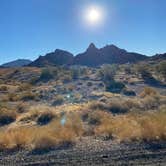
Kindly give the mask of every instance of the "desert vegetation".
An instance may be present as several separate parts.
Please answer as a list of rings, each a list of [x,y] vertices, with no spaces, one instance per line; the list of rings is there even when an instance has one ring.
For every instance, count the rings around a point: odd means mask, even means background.
[[[30,67],[19,68],[14,70],[10,69],[0,69],[0,151],[26,149],[33,151],[49,149],[62,146],[74,146],[76,142],[84,137],[93,137],[94,139],[113,140],[120,142],[166,140],[166,93],[164,87],[164,67],[163,63],[146,66],[142,63],[138,64],[112,65],[104,65],[98,68],[82,67],[70,67],[66,66],[56,67],[34,68]],[[148,80],[153,78],[161,83],[161,87],[149,84]]]

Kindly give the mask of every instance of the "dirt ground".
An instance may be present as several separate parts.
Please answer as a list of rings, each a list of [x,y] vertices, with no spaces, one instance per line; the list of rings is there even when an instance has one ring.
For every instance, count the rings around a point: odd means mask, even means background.
[[[77,141],[75,145],[67,145],[64,147],[58,147],[54,149],[46,151],[40,151],[40,153],[36,151],[34,152],[23,150],[23,151],[0,153],[0,165],[3,166],[51,166],[58,165],[85,166],[89,165],[93,166],[100,165],[98,166],[124,165],[128,166],[129,165],[141,165],[166,166],[166,142],[142,142],[120,143],[116,141],[108,140],[103,140],[99,138],[86,137]]]

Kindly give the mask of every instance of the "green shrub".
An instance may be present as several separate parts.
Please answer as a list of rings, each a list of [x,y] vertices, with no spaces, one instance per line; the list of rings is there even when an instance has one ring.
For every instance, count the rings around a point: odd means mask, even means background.
[[[124,87],[125,89],[125,84],[121,82],[116,82],[118,81],[110,80],[112,81],[108,81],[105,83],[106,91],[114,93],[120,93],[123,89]]]
[[[42,70],[39,80],[44,81],[49,81],[49,80],[54,78],[53,72],[48,68],[46,68]]]
[[[132,90],[125,88],[124,88],[122,92],[123,92],[124,95],[129,96],[136,96],[136,93]]]
[[[118,66],[116,65],[103,65],[99,71],[98,74],[101,79],[105,82],[109,80],[114,80],[114,77],[118,68]]]
[[[165,79],[166,77],[166,61],[163,61],[162,63],[161,61],[157,67],[157,71],[162,74]]]

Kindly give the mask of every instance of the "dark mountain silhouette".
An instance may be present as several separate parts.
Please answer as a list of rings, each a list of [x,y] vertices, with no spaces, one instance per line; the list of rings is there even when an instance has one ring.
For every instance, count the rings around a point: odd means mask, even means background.
[[[92,42],[87,49],[86,52],[82,53],[83,54],[78,54],[74,59],[74,64],[76,65],[80,65],[95,66],[100,65],[101,63],[102,58],[100,52]]]
[[[1,67],[20,67],[25,66],[31,63],[32,61],[31,60],[23,59],[17,59],[19,60],[12,61],[1,65]]]
[[[136,53],[127,52],[126,50],[118,48],[117,46],[113,45],[108,45],[104,47],[99,49],[92,43],[91,43],[85,52],[77,55],[75,57],[70,53],[66,51],[60,50],[58,49],[51,53],[44,55],[46,56],[41,56],[36,60],[29,65],[29,66],[33,66],[42,67],[46,66],[67,65],[78,65],[93,66],[91,67],[98,66],[104,64],[111,64],[115,63],[119,64],[128,63],[134,63],[143,60],[148,59],[148,57],[144,55]]]
[[[74,58],[74,64],[84,65],[91,66],[96,66],[104,64],[111,64],[116,63],[121,64],[131,62],[129,63],[134,63],[138,61],[147,59],[148,58],[144,55],[143,55],[136,53],[131,53],[126,51],[126,50],[118,48],[117,46],[113,45],[108,45],[100,49],[96,48],[94,44],[92,43],[91,43],[87,50],[83,53],[78,55]]]
[[[150,59],[153,60],[166,60],[166,53],[162,54],[157,54],[151,57]]]
[[[40,57],[30,64],[27,66],[33,66],[40,67],[49,66],[64,65],[69,65],[73,63],[73,60],[74,56],[70,53],[69,52],[58,49],[56,49],[55,52],[53,52],[49,53],[44,56],[40,56]]]

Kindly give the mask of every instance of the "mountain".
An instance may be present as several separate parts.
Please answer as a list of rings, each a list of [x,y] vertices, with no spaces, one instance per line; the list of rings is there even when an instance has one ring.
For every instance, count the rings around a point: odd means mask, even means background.
[[[25,66],[31,63],[32,61],[31,60],[23,59],[17,59],[17,60],[6,63],[1,65],[1,67],[20,67]]]
[[[31,66],[42,67],[47,66],[66,65],[82,65],[94,67],[97,66],[104,64],[111,64],[115,63],[119,64],[128,63],[128,62],[133,63],[143,60],[148,59],[148,57],[144,55],[136,53],[127,52],[126,50],[118,48],[117,46],[113,45],[108,45],[102,48],[98,48],[92,43],[91,43],[85,52],[77,55],[75,57],[70,53],[66,51],[60,50],[58,49],[53,52],[50,53],[45,55],[46,56],[41,56],[33,62],[27,66]]]
[[[153,60],[166,60],[166,53],[162,54],[157,54],[151,57],[150,59]]]
[[[91,43],[86,51],[86,52],[79,54],[74,58],[74,64],[84,65],[91,66],[98,66],[104,64],[111,64],[116,63],[121,64],[130,62],[131,63],[135,63],[135,62],[147,59],[148,58],[144,55],[143,55],[136,53],[131,53],[126,51],[126,50],[118,48],[117,46],[113,45],[108,45],[104,47],[99,49],[92,43]]]
[[[49,53],[44,56],[40,56],[40,57],[30,64],[27,66],[33,66],[40,67],[49,66],[64,65],[69,65],[73,63],[74,56],[70,53],[66,51],[58,49],[57,49],[53,52]]]
[[[86,52],[82,53],[83,54],[78,54],[74,59],[74,64],[77,65],[82,65],[91,66],[95,66],[101,64],[102,58],[102,57],[98,48],[96,48],[96,47],[92,42],[87,49]]]

